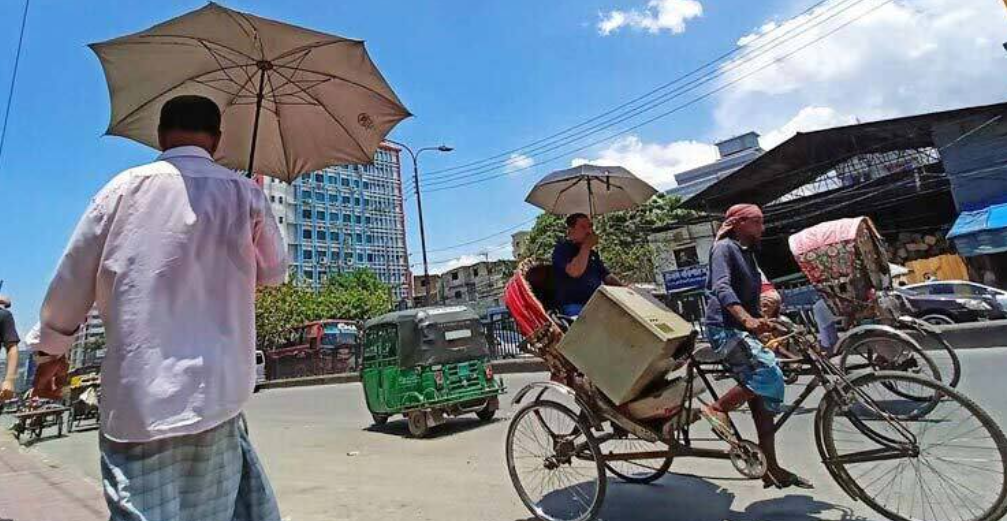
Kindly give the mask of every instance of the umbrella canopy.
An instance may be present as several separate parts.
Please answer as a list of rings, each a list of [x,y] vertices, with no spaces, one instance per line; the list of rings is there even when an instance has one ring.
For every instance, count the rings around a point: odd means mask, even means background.
[[[584,213],[592,216],[630,209],[644,203],[657,193],[655,189],[623,167],[584,164],[579,166],[551,173],[538,182],[527,196],[525,201],[553,214],[564,215],[575,213]]]
[[[410,114],[371,61],[361,41],[318,32],[224,8],[214,3],[138,33],[91,45],[103,65],[111,97],[111,120],[106,134],[126,137],[158,149],[157,126],[163,102],[180,95],[202,95],[215,101],[221,109],[223,137],[214,159],[231,168],[259,173],[290,181],[298,175],[336,164],[369,163],[387,133]]]

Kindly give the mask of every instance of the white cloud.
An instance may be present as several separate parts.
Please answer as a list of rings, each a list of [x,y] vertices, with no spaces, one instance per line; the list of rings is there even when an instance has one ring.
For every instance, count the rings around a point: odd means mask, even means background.
[[[676,141],[664,144],[656,143],[644,143],[638,136],[630,135],[613,142],[608,148],[601,150],[593,159],[577,158],[571,161],[572,166],[588,163],[607,166],[623,166],[658,189],[665,189],[675,186],[673,174],[716,161],[718,155],[715,146],[695,141]]]
[[[855,124],[855,117],[841,115],[831,108],[827,107],[816,107],[810,106],[803,108],[790,120],[780,127],[767,133],[761,137],[760,144],[766,149],[770,149],[792,137],[798,132],[810,132],[840,126]]]
[[[771,66],[732,85],[715,99],[715,135],[734,134],[753,129],[765,134],[764,144],[771,147],[798,131],[920,113],[1003,101],[1007,86],[1007,56],[1001,46],[1003,6],[998,3],[954,0],[895,0],[785,60],[779,57],[807,44],[883,2],[878,0],[855,7],[766,55],[744,63],[736,61],[722,66],[726,83],[771,62]],[[738,42],[754,49],[788,32],[791,37],[804,30],[808,17],[838,11],[836,0],[801,18],[781,24],[768,22]],[[759,36],[775,30],[773,34],[759,42]]]
[[[634,9],[626,11],[614,10],[601,14],[601,19],[597,25],[597,29],[601,35],[607,36],[624,27],[629,27],[639,30],[644,30],[651,34],[659,34],[663,29],[675,34],[679,34],[685,31],[687,21],[702,15],[704,9],[698,0],[650,0],[642,10]]]
[[[535,160],[533,158],[526,155],[514,153],[509,156],[509,158],[505,164],[504,171],[506,173],[510,173],[527,169],[531,167],[535,164]]]
[[[456,268],[471,265],[487,260],[513,259],[512,243],[508,242],[499,245],[482,248],[471,254],[464,254],[447,261],[431,264],[430,273],[439,275]],[[414,274],[422,275],[422,265],[414,267]]]

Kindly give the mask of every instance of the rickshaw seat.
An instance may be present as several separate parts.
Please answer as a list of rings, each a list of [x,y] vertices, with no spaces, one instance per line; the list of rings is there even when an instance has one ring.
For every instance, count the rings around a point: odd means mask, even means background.
[[[555,303],[555,295],[556,287],[554,271],[551,264],[540,264],[529,269],[526,275],[526,279],[536,298],[547,311],[554,311],[558,308]]]

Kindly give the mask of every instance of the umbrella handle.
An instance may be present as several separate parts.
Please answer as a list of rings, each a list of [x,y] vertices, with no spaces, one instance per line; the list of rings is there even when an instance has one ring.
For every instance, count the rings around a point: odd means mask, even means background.
[[[263,98],[265,76],[267,68],[271,68],[271,64],[267,62],[259,62],[260,73],[258,90],[256,102],[256,109],[249,158],[247,176],[250,178],[254,176],[254,163],[259,125]]]

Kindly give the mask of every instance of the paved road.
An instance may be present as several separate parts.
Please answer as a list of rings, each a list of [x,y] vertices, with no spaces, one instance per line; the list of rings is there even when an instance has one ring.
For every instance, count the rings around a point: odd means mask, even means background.
[[[511,409],[506,405],[500,419],[487,426],[468,418],[455,420],[430,440],[409,440],[404,421],[396,421],[379,430],[373,430],[357,384],[272,390],[256,395],[247,409],[251,434],[279,496],[284,518],[291,521],[326,521],[348,519],[363,521],[440,520],[523,521],[530,517],[517,498],[510,483],[503,458],[503,442]],[[880,518],[876,514],[845,496],[830,480],[818,460],[812,441],[811,414],[800,414],[781,434],[781,453],[785,464],[813,480],[819,488],[813,491],[765,492],[759,482],[741,480],[727,461],[677,460],[672,470],[682,474],[669,475],[651,486],[625,485],[612,481],[601,517],[606,520],[663,521],[848,520]],[[1007,417],[1007,393],[1003,393],[1003,377],[1007,372],[1007,349],[989,349],[962,352],[965,374],[962,388],[1001,422]],[[53,464],[68,467],[98,480],[95,431],[39,443],[32,449]],[[525,383],[545,379],[543,374],[508,376],[512,396]]]

